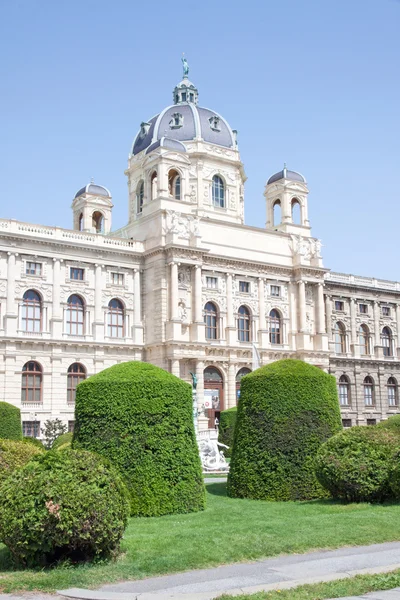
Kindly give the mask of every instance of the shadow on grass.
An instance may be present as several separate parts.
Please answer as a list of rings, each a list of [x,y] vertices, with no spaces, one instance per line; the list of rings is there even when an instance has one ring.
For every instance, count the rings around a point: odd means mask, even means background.
[[[0,571],[2,572],[13,571],[17,570],[17,568],[13,562],[12,556],[10,552],[7,547],[1,545],[0,550]]]
[[[222,496],[226,497],[227,496],[226,489],[226,482],[222,482],[220,483],[210,483],[206,485],[206,489],[207,493],[218,496]]]

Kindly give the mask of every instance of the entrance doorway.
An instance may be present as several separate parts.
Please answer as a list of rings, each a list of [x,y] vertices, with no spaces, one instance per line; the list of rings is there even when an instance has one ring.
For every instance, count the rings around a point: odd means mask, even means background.
[[[204,401],[206,409],[206,415],[209,419],[208,428],[214,428],[216,424],[216,418],[218,424],[220,420],[220,413],[224,408],[224,393],[223,378],[221,372],[216,367],[210,366],[204,370]]]
[[[240,369],[236,375],[236,404],[237,406],[240,397],[240,393],[241,379],[246,375],[250,373],[251,373],[251,369],[244,367]]]

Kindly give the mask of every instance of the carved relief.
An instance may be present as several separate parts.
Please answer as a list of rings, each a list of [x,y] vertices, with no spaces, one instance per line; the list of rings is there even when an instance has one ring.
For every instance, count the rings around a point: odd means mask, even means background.
[[[293,255],[303,256],[302,257],[307,260],[313,257],[321,258],[321,250],[322,244],[320,240],[312,238],[307,238],[297,235],[291,234],[291,248]]]
[[[179,212],[169,210],[167,211],[166,228],[166,233],[170,233],[177,234],[180,238],[185,239],[189,239],[191,235],[198,237],[200,236],[199,226],[200,218],[189,215],[184,215]]]

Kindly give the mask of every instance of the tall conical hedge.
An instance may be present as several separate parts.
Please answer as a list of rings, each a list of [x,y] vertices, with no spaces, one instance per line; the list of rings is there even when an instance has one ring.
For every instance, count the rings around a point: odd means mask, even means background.
[[[75,408],[75,427],[72,447],[94,451],[109,459],[124,477],[131,496],[131,514],[137,516],[153,516],[202,510],[205,505],[205,492],[199,455],[193,423],[191,386],[173,375],[151,364],[138,362],[128,362],[113,366],[81,382],[77,388]]]
[[[246,375],[242,380],[228,484],[228,496],[269,500],[299,500],[323,497],[327,494],[318,482],[314,472],[314,463],[317,452],[322,443],[342,429],[335,378],[318,368],[299,360],[288,359],[275,362]]]
[[[22,440],[22,430],[20,408],[6,402],[0,402],[0,439]]]

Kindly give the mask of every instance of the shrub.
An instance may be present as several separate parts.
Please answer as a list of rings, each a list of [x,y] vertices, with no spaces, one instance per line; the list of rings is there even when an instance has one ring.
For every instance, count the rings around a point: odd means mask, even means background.
[[[128,362],[113,366],[85,380],[78,385],[75,406],[75,430],[72,444],[74,448],[84,448],[98,453],[108,458],[124,476],[131,496],[131,514],[137,516],[150,516],[197,511],[205,507],[205,491],[198,448],[195,437],[192,412],[192,394],[190,385],[171,374],[148,363]]]
[[[0,483],[16,470],[22,467],[35,456],[42,453],[43,451],[34,445],[25,443],[21,441],[0,439]]]
[[[376,427],[381,428],[383,428],[389,430],[398,435],[400,435],[400,414],[396,414],[388,418],[388,419],[377,424]]]
[[[40,429],[43,435],[44,443],[46,449],[51,449],[56,439],[67,432],[67,426],[59,419],[57,418],[53,420],[49,419],[44,423],[44,428]]]
[[[52,449],[54,450],[56,449],[60,449],[61,446],[65,446],[69,445],[70,446],[72,441],[73,435],[72,431],[61,435],[56,438],[52,445]]]
[[[341,420],[335,378],[320,369],[302,361],[289,359],[278,361],[258,369],[242,379],[241,389],[227,489],[229,497],[237,497],[270,500],[297,500],[324,497],[326,493],[317,481],[314,471],[314,459],[321,444],[341,429]]]
[[[236,406],[229,409],[225,410],[220,413],[219,432],[219,442],[224,444],[228,446],[228,449],[223,448],[224,456],[228,458],[232,456],[232,452],[234,435],[234,431],[236,422],[237,414],[237,408]]]
[[[30,444],[34,446],[43,450],[45,450],[45,447],[43,443],[38,439],[34,437],[24,437],[22,441],[26,444]]]
[[[64,452],[47,452],[36,458],[4,481],[1,487],[0,526],[0,539],[9,549],[15,561],[24,566],[42,566],[66,558],[74,561],[89,560],[96,557],[107,557],[116,552],[127,523],[129,512],[129,497],[121,476],[100,457],[89,452],[68,450]]]
[[[393,456],[399,448],[399,441],[395,434],[383,428],[362,426],[358,426],[343,431],[326,442],[321,448],[317,456],[316,465],[316,474],[321,484],[336,498],[354,502],[373,502],[385,500],[391,496],[389,481]]]
[[[13,405],[6,402],[0,402],[0,438],[5,439],[18,440],[22,440],[22,431],[20,409]]]

